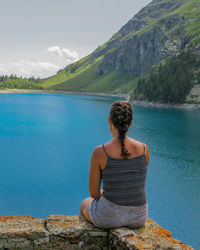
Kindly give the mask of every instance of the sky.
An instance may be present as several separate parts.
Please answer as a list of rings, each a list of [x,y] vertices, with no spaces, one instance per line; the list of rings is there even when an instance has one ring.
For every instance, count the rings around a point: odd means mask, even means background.
[[[57,71],[87,55],[93,51],[100,45],[104,43],[136,14],[142,8],[152,1],[150,0],[62,0],[0,0],[0,75],[6,75],[15,74],[18,76],[29,77],[33,76],[43,78],[56,74]]]

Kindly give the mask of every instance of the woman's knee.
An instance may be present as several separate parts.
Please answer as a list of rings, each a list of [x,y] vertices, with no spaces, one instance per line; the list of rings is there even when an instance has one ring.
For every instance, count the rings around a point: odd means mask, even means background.
[[[93,199],[90,197],[89,197],[85,199],[81,202],[80,208],[80,212],[81,210],[84,214],[85,210],[89,209],[90,204]]]

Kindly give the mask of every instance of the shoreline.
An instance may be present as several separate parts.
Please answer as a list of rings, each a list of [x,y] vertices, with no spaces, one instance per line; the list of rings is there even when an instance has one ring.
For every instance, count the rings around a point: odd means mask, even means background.
[[[124,98],[127,100],[131,99],[130,98],[130,94],[112,94],[96,92],[91,92],[71,91],[64,91],[50,90],[46,90],[18,89],[0,89],[0,94],[4,94],[31,93],[37,93],[46,94],[44,93],[51,94],[62,94],[89,95],[106,96],[115,97]],[[150,107],[156,108],[175,109],[179,109],[196,110],[200,109],[200,104],[191,104],[187,103],[181,104],[171,104],[159,103],[144,101],[136,101],[130,100],[131,104],[135,105],[133,106]]]
[[[191,104],[187,103],[181,104],[173,104],[159,103],[144,101],[131,101],[132,104],[136,106],[147,107],[159,108],[172,109],[183,109],[192,110],[196,110],[200,109],[200,104]]]
[[[7,94],[28,93],[41,93],[43,94],[47,93],[54,94],[52,93],[59,94],[69,94],[86,95],[91,95],[104,96],[119,97],[129,99],[129,94],[112,94],[96,92],[90,92],[72,91],[66,91],[48,90],[44,90],[20,89],[0,89],[0,94]]]

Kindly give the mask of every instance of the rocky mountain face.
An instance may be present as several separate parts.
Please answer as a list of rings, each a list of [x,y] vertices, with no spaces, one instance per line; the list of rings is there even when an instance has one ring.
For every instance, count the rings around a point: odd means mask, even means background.
[[[193,1],[183,0],[173,0],[169,1],[153,0],[148,6],[144,8],[125,25],[108,41],[104,47],[98,49],[92,53],[92,57],[96,58],[103,55],[103,60],[98,69],[98,74],[103,74],[121,68],[135,76],[139,76],[151,70],[153,65],[157,64],[164,59],[182,50],[189,44],[192,39],[192,36],[188,36],[186,30],[187,26],[185,17],[175,13],[176,10],[185,4]]]
[[[90,92],[117,93],[128,93],[132,91],[137,87],[139,79],[153,71],[160,63],[165,64],[166,60],[190,48],[200,58],[200,0],[154,0],[142,9],[105,43],[97,48],[93,53],[73,64],[69,65],[64,69],[58,72],[55,76],[45,79],[41,83],[42,88],[61,90]]]

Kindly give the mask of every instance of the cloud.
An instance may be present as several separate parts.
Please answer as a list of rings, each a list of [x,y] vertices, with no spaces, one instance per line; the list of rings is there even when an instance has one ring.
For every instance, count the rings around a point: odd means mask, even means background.
[[[70,51],[69,49],[64,48],[63,50],[62,48],[62,52],[64,56],[70,58],[68,59],[77,60],[79,59],[78,53],[77,52],[73,50],[74,51]]]
[[[0,75],[9,75],[9,72],[8,72],[3,64],[0,64]]]
[[[38,77],[42,78],[50,76],[54,74],[59,70],[59,66],[56,65],[49,62],[33,62],[28,60],[21,60],[23,61],[10,63],[4,64],[0,64],[0,75],[7,75],[16,74],[17,76],[28,77],[35,76],[33,77]]]
[[[18,76],[18,77],[22,76],[23,77],[29,77],[33,76],[36,77],[45,78],[53,75],[57,73],[57,71],[63,68],[67,65],[76,61],[80,58],[78,54],[75,50],[71,50],[66,48],[61,48],[58,46],[51,46],[44,52],[43,57],[45,57],[45,61],[37,61],[25,60],[21,60],[18,62],[13,62],[2,64],[0,64],[0,75],[9,75],[13,74]]]
[[[57,46],[54,46],[50,47],[46,50],[49,52],[55,55],[57,55],[61,57],[62,57],[62,50]]]
[[[58,56],[67,60],[71,62],[71,63],[79,59],[78,53],[74,50],[72,50],[65,48],[61,48],[58,46],[52,46],[47,49],[48,52]]]

